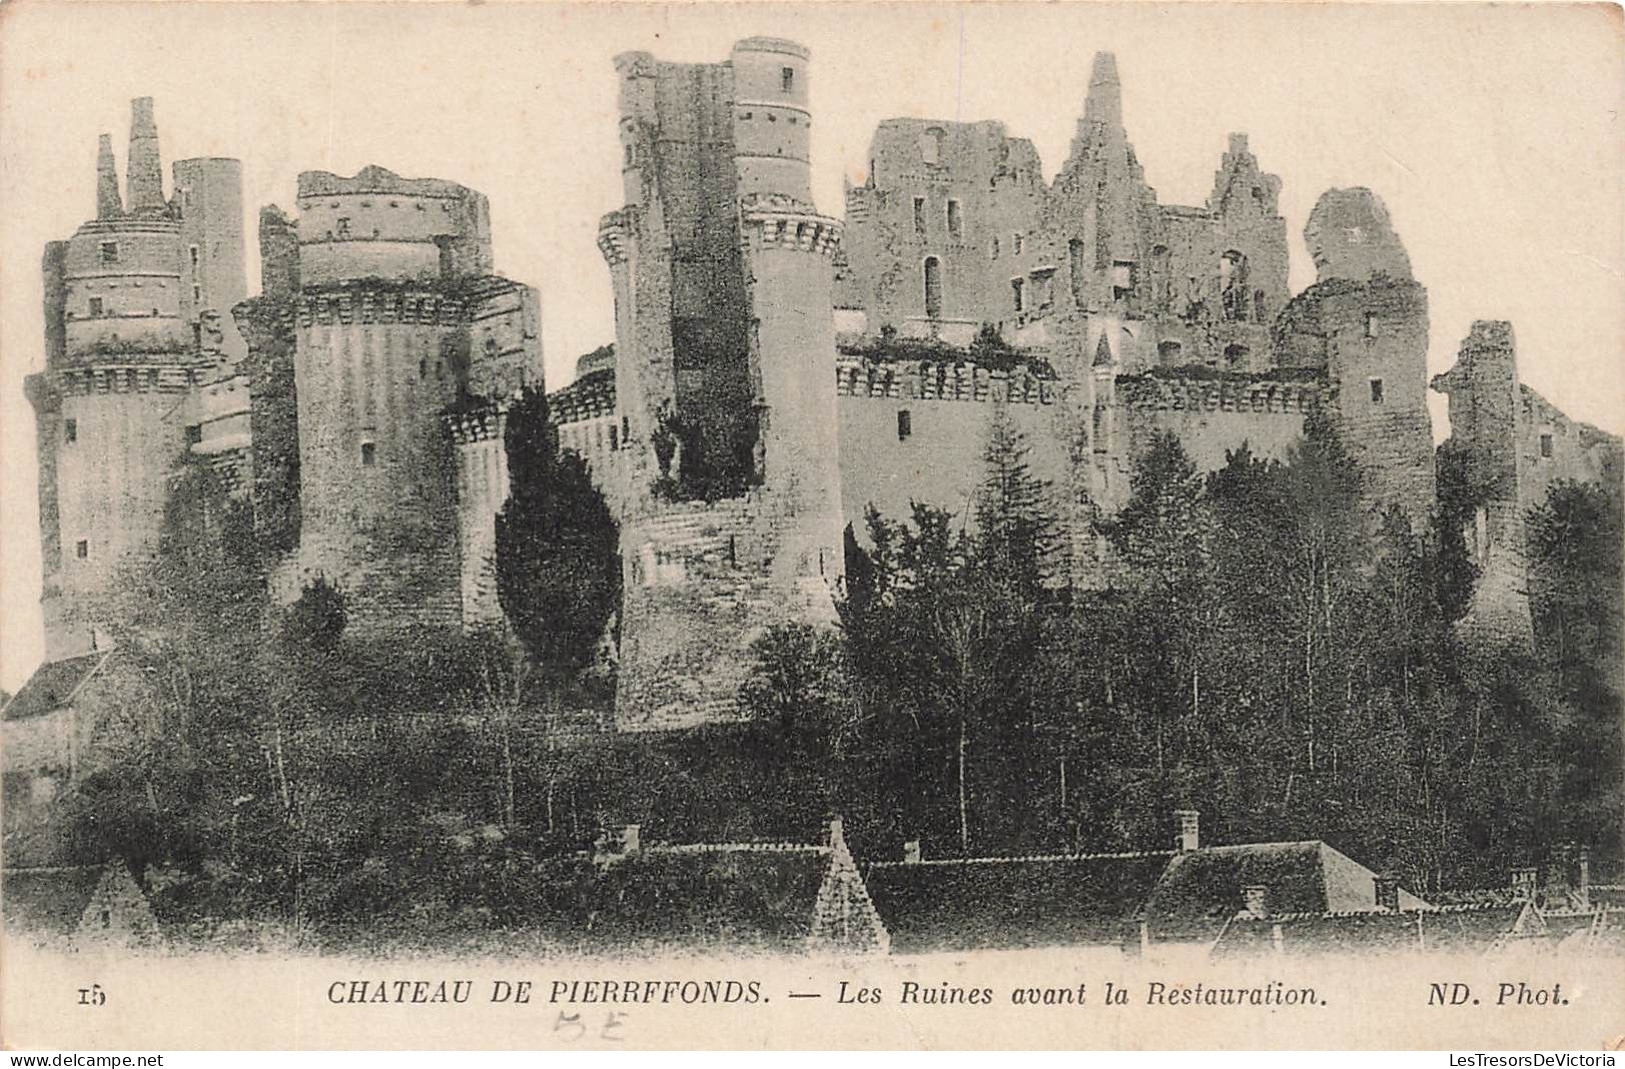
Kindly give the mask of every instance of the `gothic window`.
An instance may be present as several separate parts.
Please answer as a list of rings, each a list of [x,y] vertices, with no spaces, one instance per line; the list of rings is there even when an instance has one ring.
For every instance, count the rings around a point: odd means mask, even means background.
[[[1014,311],[1018,313],[1025,311],[1024,279],[1017,278],[1011,280],[1013,307]]]
[[[77,424],[76,419],[69,418],[64,421],[63,431],[64,433],[64,442],[69,443],[73,443],[77,441]]]
[[[1250,292],[1247,283],[1247,257],[1239,251],[1229,250],[1221,258],[1219,268],[1221,300],[1225,320],[1243,322],[1247,317]]]
[[[108,241],[99,243],[99,258],[101,264],[115,264],[119,262],[119,244],[115,241]]]
[[[375,466],[376,456],[376,450],[375,443],[368,441],[361,442],[361,460],[362,466],[367,467]]]
[[[910,437],[912,432],[911,411],[907,409],[900,409],[897,413],[897,435],[899,441],[903,441]]]
[[[1549,432],[1540,433],[1539,442],[1540,456],[1543,458],[1549,458],[1553,457],[1554,439],[1553,434]]]
[[[781,70],[781,89],[784,94],[789,94],[793,92],[794,88],[795,72],[793,68],[784,66]]]
[[[76,542],[75,552],[77,558],[82,560],[88,559],[89,553],[89,547],[88,540],[81,539]]]
[[[942,288],[940,274],[940,260],[935,256],[925,258],[923,272],[925,313],[928,318],[937,319],[942,316]]]
[[[922,159],[926,164],[936,165],[941,163],[945,144],[945,131],[938,127],[930,127],[923,133],[920,144]]]
[[[959,200],[949,199],[947,203],[946,217],[949,236],[954,239],[962,238],[962,221],[960,204]]]
[[[102,297],[91,297],[89,300],[89,315],[92,317],[101,317],[104,313],[104,302]]]
[[[1093,409],[1092,430],[1091,436],[1093,451],[1097,453],[1107,452],[1107,411],[1104,404],[1097,403]]]
[[[913,210],[914,224],[917,234],[923,235],[926,229],[925,208],[925,197],[915,196],[913,200]]]
[[[1374,377],[1369,380],[1370,400],[1373,405],[1381,405],[1384,401],[1384,383],[1382,378],[1378,377]]]

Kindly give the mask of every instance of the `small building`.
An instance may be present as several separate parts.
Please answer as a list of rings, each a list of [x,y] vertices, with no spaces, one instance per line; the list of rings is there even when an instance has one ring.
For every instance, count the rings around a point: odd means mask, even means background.
[[[915,843],[908,846],[905,861],[874,863],[866,870],[866,886],[897,953],[1038,948],[1056,946],[1121,946],[1133,937],[1138,906],[1152,890],[1173,856],[1170,851],[1108,854],[921,860]]]
[[[568,932],[595,952],[650,953],[680,949],[686,951],[854,953],[885,952],[889,941],[843,838],[840,820],[833,820],[827,843],[724,843],[643,845],[638,826],[629,825],[608,837],[596,854],[573,857],[552,874],[559,898],[553,907]]]
[[[124,862],[116,861],[98,865],[10,868],[0,871],[0,902],[8,935],[45,945],[65,945],[78,949],[99,945],[137,946],[154,944],[160,937],[159,926],[144,890]]]
[[[112,651],[98,650],[41,664],[20,691],[0,709],[0,776],[3,780],[3,808],[5,827],[9,832],[33,819],[46,808],[61,790],[80,775],[87,747],[95,733],[95,710],[105,681],[101,676]]]
[[[1427,909],[1306,912],[1259,916],[1242,909],[1226,924],[1215,941],[1210,955],[1222,959],[1272,954],[1289,956],[1335,954],[1423,953],[1483,954],[1504,949],[1511,941],[1536,939],[1545,935],[1545,922],[1530,902],[1466,904]]]

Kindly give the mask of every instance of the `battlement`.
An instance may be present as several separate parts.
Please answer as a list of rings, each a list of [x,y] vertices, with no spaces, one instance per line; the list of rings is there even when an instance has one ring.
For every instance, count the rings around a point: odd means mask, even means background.
[[[334,291],[315,291],[301,294],[297,303],[298,322],[301,327],[383,323],[453,326],[467,322],[470,306],[468,301],[435,288],[411,286],[384,288],[361,283],[355,287]]]
[[[752,238],[766,248],[780,248],[814,252],[831,259],[839,247],[842,231],[841,223],[817,213],[813,207],[788,196],[769,194],[750,194],[741,199],[741,218],[745,225],[744,236],[748,248]]]
[[[554,424],[560,426],[601,418],[616,416],[616,387],[613,367],[591,372],[548,396],[549,415]]]
[[[1265,375],[1184,376],[1160,374],[1156,375],[1119,375],[1116,379],[1116,395],[1119,403],[1128,408],[1174,411],[1190,411],[1306,414],[1325,404],[1328,386],[1322,379],[1298,380]]]
[[[441,414],[441,423],[451,441],[460,446],[491,441],[500,441],[503,436],[507,403],[500,401],[487,401],[480,403],[449,409]]]
[[[635,230],[635,207],[629,206],[620,210],[608,213],[600,220],[597,241],[600,252],[611,267],[627,263],[632,234]]]
[[[909,361],[881,364],[859,360],[844,359],[837,363],[837,396],[977,402],[1006,402],[1018,404],[1051,405],[1058,399],[1060,385],[1055,379],[1041,377],[1024,368],[1009,371],[978,366],[972,362]]]

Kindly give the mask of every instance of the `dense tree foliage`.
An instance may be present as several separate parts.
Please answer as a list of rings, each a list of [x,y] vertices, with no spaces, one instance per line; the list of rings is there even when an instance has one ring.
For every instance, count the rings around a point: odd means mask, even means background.
[[[532,387],[509,409],[505,433],[511,493],[496,522],[496,567],[500,602],[515,633],[543,671],[572,671],[591,662],[619,600],[621,576],[617,526],[583,459],[573,451],[560,449],[557,431],[549,418],[545,392]]]

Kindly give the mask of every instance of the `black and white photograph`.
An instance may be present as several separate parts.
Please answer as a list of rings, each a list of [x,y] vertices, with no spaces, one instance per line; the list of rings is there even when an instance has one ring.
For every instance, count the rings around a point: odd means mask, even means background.
[[[1625,1033],[1625,588],[1625,36],[1618,6],[1445,4],[20,3],[0,7],[0,714],[4,1046],[8,1049],[1104,1048],[1617,1050]],[[263,1014],[217,1005],[252,988]]]

